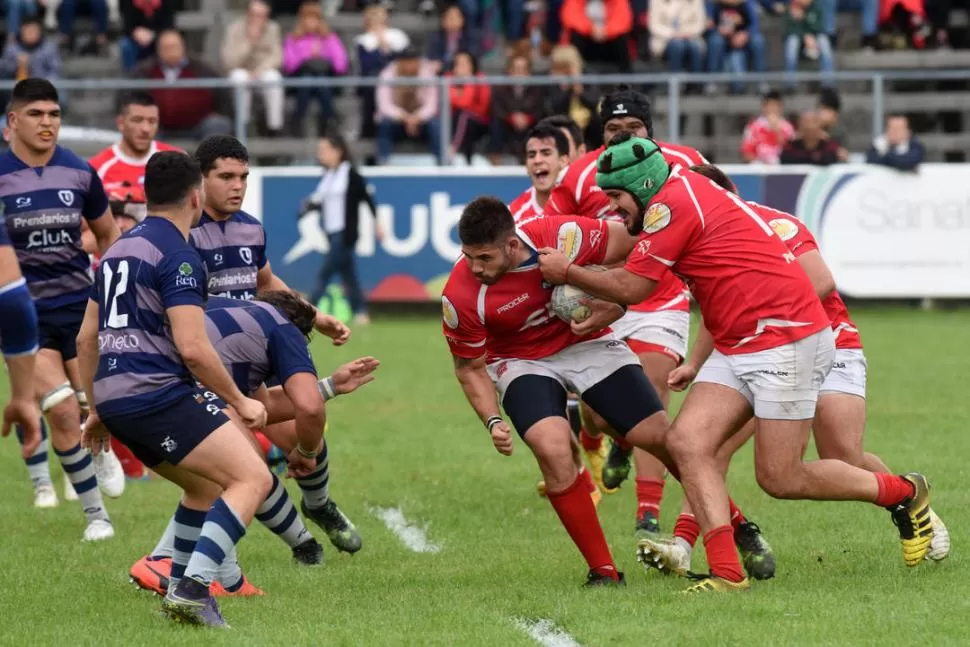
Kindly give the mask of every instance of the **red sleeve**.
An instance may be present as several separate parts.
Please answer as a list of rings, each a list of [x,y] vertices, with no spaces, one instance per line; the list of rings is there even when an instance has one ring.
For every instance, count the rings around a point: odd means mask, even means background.
[[[785,212],[773,209],[757,203],[747,203],[753,206],[760,217],[765,220],[776,234],[796,257],[810,251],[819,249],[816,240],[805,224],[793,216]]]
[[[532,241],[536,248],[547,247],[558,249],[578,265],[601,264],[605,258],[609,233],[606,221],[580,217],[546,217],[526,224],[522,230]]]
[[[579,171],[571,166],[567,171],[561,183],[554,188],[551,193],[544,210],[545,214],[551,216],[561,216],[578,213],[578,204],[575,198],[576,185],[578,180]]]
[[[477,310],[477,298],[482,286],[473,281],[463,281],[455,273],[465,268],[456,267],[443,292],[442,301],[442,329],[450,350],[454,356],[466,359],[475,359],[485,354],[487,334]],[[464,264],[464,260],[458,262]]]
[[[753,122],[746,126],[743,132],[740,152],[744,155],[756,157],[757,153],[757,148],[758,142],[755,135],[755,123]]]
[[[607,39],[613,39],[627,35],[633,30],[633,14],[629,0],[615,0],[606,6],[606,23],[605,27]]]
[[[101,168],[113,155],[110,147],[103,150],[88,160],[90,164],[99,174]]]
[[[690,201],[684,201],[679,207],[676,203],[669,205],[664,202],[655,202],[648,208],[644,222],[644,232],[636,246],[629,256],[625,268],[628,272],[659,282],[665,274],[683,255],[689,243],[701,229],[701,219],[694,206]]]

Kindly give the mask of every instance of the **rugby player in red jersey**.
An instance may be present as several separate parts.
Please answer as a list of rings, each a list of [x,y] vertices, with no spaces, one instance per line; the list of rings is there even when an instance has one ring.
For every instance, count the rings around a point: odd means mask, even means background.
[[[746,203],[702,176],[667,162],[654,141],[625,135],[614,138],[599,160],[596,182],[610,199],[614,209],[625,214],[628,232],[642,235],[624,267],[596,273],[551,247],[539,250],[542,275],[548,282],[571,284],[594,295],[620,303],[638,303],[648,296],[670,270],[685,280],[700,307],[713,348],[667,436],[667,446],[680,471],[681,480],[703,533],[710,573],[688,589],[693,592],[742,590],[749,587],[732,539],[731,515],[725,483],[716,460],[716,453],[733,431],[753,416],[757,420],[755,466],[760,487],[775,498],[868,501],[889,509],[900,534],[905,564],[915,566],[923,562],[933,537],[928,480],[916,472],[904,476],[870,472],[836,459],[803,461],[802,454],[812,427],[819,392],[835,358],[835,343],[829,319],[809,279],[775,231]],[[647,538],[640,540],[640,551],[663,558],[663,543]]]
[[[540,276],[537,249],[554,247],[563,251],[564,257],[581,264],[616,263],[627,257],[634,241],[619,223],[583,218],[542,217],[516,224],[506,206],[497,199],[482,196],[466,205],[457,227],[464,257],[454,267],[442,294],[443,330],[453,356],[456,376],[471,405],[489,432],[496,449],[507,456],[512,452],[512,431],[500,415],[500,402],[518,433],[534,453],[546,483],[548,499],[589,566],[588,586],[622,582],[607,545],[594,506],[572,457],[569,423],[566,418],[567,388],[595,408],[622,437],[662,458],[674,474],[677,469],[669,459],[663,443],[668,424],[662,404],[644,374],[634,353],[606,329],[580,337],[569,325],[551,313],[549,305],[553,288]],[[600,314],[616,319],[618,308],[610,304],[594,305]]]
[[[544,208],[561,174],[569,165],[569,141],[567,135],[560,129],[550,125],[538,124],[529,131],[526,141],[526,168],[531,184],[530,188],[525,191],[510,204],[509,208],[516,222],[543,215]]]
[[[683,283],[672,274],[668,274],[654,293],[642,303],[632,305],[625,316],[613,324],[614,333],[628,344],[639,357],[644,370],[666,407],[670,401],[666,377],[686,356],[689,331],[689,296]],[[609,200],[595,184],[596,161],[603,147],[583,156],[571,166],[550,197],[547,210],[550,215],[575,215],[622,220],[610,207]],[[600,106],[600,118],[603,124],[605,142],[623,132],[648,138],[653,132],[649,101],[645,95],[622,86],[616,91],[604,96]],[[661,463],[645,452],[635,452],[637,509],[635,526],[638,536],[659,533],[659,509],[663,494],[665,471]],[[607,493],[613,492],[628,477],[632,448],[619,441],[600,451],[600,466],[591,462],[594,475]],[[580,439],[587,452],[596,452],[603,441],[601,431],[610,431],[601,418],[584,407],[585,428],[593,433],[581,433]],[[698,151],[686,146],[663,143],[660,150],[670,163],[699,164],[707,162]]]

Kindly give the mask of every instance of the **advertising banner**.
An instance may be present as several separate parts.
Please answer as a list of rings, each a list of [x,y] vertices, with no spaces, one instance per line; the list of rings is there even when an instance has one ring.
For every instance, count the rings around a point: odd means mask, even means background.
[[[967,166],[927,164],[914,174],[858,164],[825,168],[724,166],[743,197],[792,213],[806,222],[817,237],[841,291],[855,298],[970,297],[970,183],[963,178],[968,172]],[[361,168],[378,206],[378,222],[384,236],[379,240],[367,207],[362,207],[357,255],[360,280],[370,301],[414,301],[437,300],[452,265],[461,256],[455,226],[465,203],[480,195],[493,195],[510,202],[529,186],[523,168],[428,168]],[[267,253],[276,273],[293,288],[312,293],[328,245],[320,217],[298,218],[301,201],[313,192],[320,177],[319,167],[256,168],[252,171],[244,209],[263,221],[267,234]]]

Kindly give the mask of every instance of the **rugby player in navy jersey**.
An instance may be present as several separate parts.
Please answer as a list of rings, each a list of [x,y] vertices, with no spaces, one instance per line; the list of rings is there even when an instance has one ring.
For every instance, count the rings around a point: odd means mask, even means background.
[[[265,405],[244,395],[226,370],[206,334],[204,307],[206,296],[205,269],[197,251],[188,243],[190,227],[201,217],[203,193],[199,163],[180,152],[161,152],[153,156],[146,165],[145,186],[149,216],[112,246],[102,258],[95,277],[95,286],[77,339],[82,383],[92,405],[84,432],[84,444],[97,454],[114,434],[156,473],[180,486],[184,494],[175,515],[177,549],[173,555],[170,587],[161,609],[176,621],[213,626],[226,625],[208,589],[226,555],[231,553],[273,485],[271,475],[242,427],[262,427],[266,421]],[[223,411],[230,405],[241,423],[233,422]]]
[[[56,143],[62,119],[56,88],[47,80],[28,77],[14,87],[7,115],[11,137],[9,150],[0,156],[0,197],[3,201],[7,230],[37,312],[40,348],[37,354],[33,389],[50,429],[50,439],[87,519],[84,541],[96,541],[113,537],[114,529],[104,507],[91,457],[80,448],[81,414],[86,402],[80,401],[72,384],[78,384],[75,338],[80,327],[92,282],[89,257],[81,247],[81,221],[85,219],[102,253],[119,237],[101,181],[89,164]],[[35,495],[40,495],[40,486],[46,486],[46,497],[56,499],[47,474],[47,482],[35,484]],[[105,468],[106,457],[98,459]]]
[[[322,461],[322,430],[325,424],[325,412],[319,404],[341,394],[350,393],[372,380],[379,363],[372,357],[360,358],[342,366],[330,376],[319,381],[307,344],[313,329],[315,310],[306,300],[291,291],[261,292],[253,302],[212,296],[206,304],[206,326],[208,337],[241,391],[265,403],[269,422],[292,421],[290,425],[270,425],[267,429],[278,430],[271,440],[288,454],[290,476],[294,476],[303,494],[303,507],[321,507],[328,503],[328,474]],[[257,519],[290,544],[296,561],[305,564],[321,563],[323,550],[308,534],[279,480],[273,475],[273,489],[256,514]],[[167,587],[174,545],[175,523],[174,519],[151,554],[139,560],[131,569],[131,578],[140,587],[163,595]],[[228,555],[211,590],[214,596],[230,595],[247,596],[263,594],[244,578],[234,555]],[[266,388],[271,377],[283,386]]]
[[[259,290],[289,290],[288,286],[274,274],[265,253],[266,235],[262,223],[242,209],[249,173],[249,157],[247,148],[233,136],[215,135],[207,138],[200,144],[195,154],[202,170],[205,201],[203,217],[191,232],[191,242],[201,255],[208,271],[208,294],[246,300],[252,299]],[[355,553],[362,547],[362,540],[355,526],[331,498],[316,506],[305,501],[301,507],[305,514],[324,530],[332,544],[343,552]],[[314,324],[316,330],[332,339],[335,345],[345,344],[351,334],[349,328],[332,316],[315,311]],[[321,468],[328,480],[328,449],[325,441],[322,449]],[[267,429],[265,434],[271,437],[282,434],[291,434],[293,429]],[[293,422],[280,423],[291,428]]]
[[[10,381],[11,397],[3,411],[2,435],[6,438],[14,424],[19,425],[22,441],[22,456],[27,461],[40,445],[41,437],[39,421],[40,411],[34,396],[33,377],[38,346],[37,315],[6,230],[2,207],[0,202],[0,349],[3,353]]]

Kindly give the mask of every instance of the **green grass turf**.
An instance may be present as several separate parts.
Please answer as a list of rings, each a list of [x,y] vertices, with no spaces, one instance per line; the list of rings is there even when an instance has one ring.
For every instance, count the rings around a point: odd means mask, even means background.
[[[324,567],[297,568],[283,544],[256,523],[241,545],[240,555],[250,580],[267,590],[266,598],[226,601],[222,608],[234,631],[222,633],[173,626],[158,615],[158,600],[128,585],[127,568],[153,546],[177,500],[177,489],[163,482],[130,482],[123,498],[107,503],[117,529],[116,539],[91,546],[79,542],[84,526],[78,505],[64,501],[54,510],[33,510],[30,485],[13,440],[0,443],[0,644],[153,645],[528,645],[534,642],[512,623],[514,617],[549,618],[584,645],[685,644],[958,644],[966,640],[966,618],[970,617],[970,587],[965,576],[962,537],[970,518],[965,477],[970,417],[965,391],[970,311],[925,313],[913,311],[856,308],[871,368],[868,447],[896,469],[925,471],[934,486],[934,506],[951,528],[955,553],[945,562],[908,569],[902,563],[897,537],[887,513],[868,504],[773,501],[754,482],[750,446],[737,457],[730,479],[735,498],[771,541],[778,557],[778,576],[744,594],[685,598],[676,594],[685,582],[642,571],[633,556],[632,525],[635,502],[632,484],[604,499],[599,509],[611,547],[629,583],[625,590],[581,590],[586,567],[547,503],[534,494],[539,471],[523,443],[509,459],[497,454],[461,395],[437,320],[388,318],[356,332],[351,344],[337,350],[318,339],[313,347],[321,372],[358,355],[373,354],[383,361],[377,383],[330,406],[332,494],[363,532],[364,549],[354,557],[336,553],[317,531],[328,552]],[[374,506],[398,506],[443,549],[437,554],[410,553],[368,510]],[[663,524],[670,529],[681,499],[676,482],[668,481]],[[60,467],[54,465],[55,482],[60,491]]]

